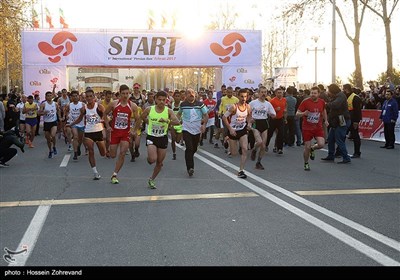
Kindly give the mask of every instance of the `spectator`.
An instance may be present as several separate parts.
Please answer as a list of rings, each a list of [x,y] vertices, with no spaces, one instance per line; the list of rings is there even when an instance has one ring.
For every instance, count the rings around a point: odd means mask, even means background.
[[[398,112],[399,108],[392,91],[387,91],[385,95],[386,99],[383,104],[381,113],[380,118],[384,124],[384,129],[385,145],[380,147],[383,148],[390,149],[394,149],[395,139],[395,125],[398,118]]]

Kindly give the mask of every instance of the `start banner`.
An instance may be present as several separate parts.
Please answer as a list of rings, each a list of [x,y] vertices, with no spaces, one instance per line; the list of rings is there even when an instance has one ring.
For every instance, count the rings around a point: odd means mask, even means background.
[[[362,119],[359,125],[359,134],[362,139],[369,139],[374,140],[381,141],[385,142],[384,133],[384,125],[380,118],[381,110],[371,110],[363,109],[362,112]],[[395,127],[395,133],[396,143],[400,144],[400,113]]]
[[[261,31],[247,30],[207,31],[197,38],[190,38],[176,32],[154,31],[136,31],[132,30],[122,31],[103,30],[93,31],[71,30],[23,30],[22,35],[22,44],[23,66],[39,65],[76,66],[92,66],[169,67],[177,67],[190,66],[194,67],[209,66],[219,67],[228,66],[259,66],[261,72]]]

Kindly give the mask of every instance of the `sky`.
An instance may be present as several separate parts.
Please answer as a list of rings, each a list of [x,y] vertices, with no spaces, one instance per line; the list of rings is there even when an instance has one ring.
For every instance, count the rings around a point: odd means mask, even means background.
[[[268,31],[272,28],[270,18],[279,13],[285,3],[294,1],[290,0],[277,1],[271,0],[150,0],[143,1],[131,0],[114,0],[105,2],[96,0],[37,0],[35,8],[40,17],[41,9],[47,7],[52,15],[54,27],[59,27],[59,8],[63,10],[66,21],[70,28],[109,29],[125,29],[140,30],[147,29],[147,21],[150,9],[158,21],[156,25],[161,26],[161,16],[175,14],[177,19],[176,29],[190,36],[199,36],[206,25],[213,21],[221,9],[227,9],[228,4],[231,11],[239,15],[235,22],[237,29],[255,29],[263,31],[263,43],[267,40]],[[311,14],[306,26],[297,34],[298,45],[287,66],[299,68],[298,73],[299,83],[305,83],[314,82],[315,71],[314,52],[307,53],[307,49],[314,49],[315,43],[311,37],[315,36],[319,37],[317,44],[318,49],[326,48],[324,52],[319,51],[317,55],[317,69],[318,81],[327,84],[331,82],[331,63],[332,47],[331,43],[332,31],[331,25],[332,19],[332,6],[327,5],[323,24],[319,26],[313,23]],[[384,27],[382,21],[367,10],[361,33],[361,59],[364,81],[376,79],[380,73],[386,71],[386,48]],[[353,45],[345,35],[343,27],[337,16],[336,73],[345,83],[354,69]],[[400,69],[400,51],[397,51],[400,43],[400,10],[399,4],[392,18],[392,43],[394,59],[393,63],[395,68]],[[44,26],[47,26],[44,15]]]

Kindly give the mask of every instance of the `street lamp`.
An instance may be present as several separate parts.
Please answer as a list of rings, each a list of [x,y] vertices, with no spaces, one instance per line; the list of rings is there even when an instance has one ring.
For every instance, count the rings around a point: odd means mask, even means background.
[[[311,49],[307,48],[307,53],[310,52],[314,52],[315,54],[315,67],[314,65],[315,71],[315,84],[316,86],[318,82],[317,77],[317,55],[318,51],[322,51],[325,52],[325,48],[321,49],[318,49],[317,44],[319,37],[320,36],[312,36],[311,39],[314,40],[315,44],[315,48],[313,49]]]

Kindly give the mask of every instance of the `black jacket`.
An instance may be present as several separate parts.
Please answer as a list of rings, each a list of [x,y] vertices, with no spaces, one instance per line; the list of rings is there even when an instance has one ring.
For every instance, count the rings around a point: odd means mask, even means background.
[[[348,109],[347,99],[346,95],[342,92],[339,92],[333,99],[331,102],[327,103],[327,107],[329,108],[328,119],[329,125],[334,128],[339,126],[339,115],[343,115],[346,120],[350,120],[350,115]]]

